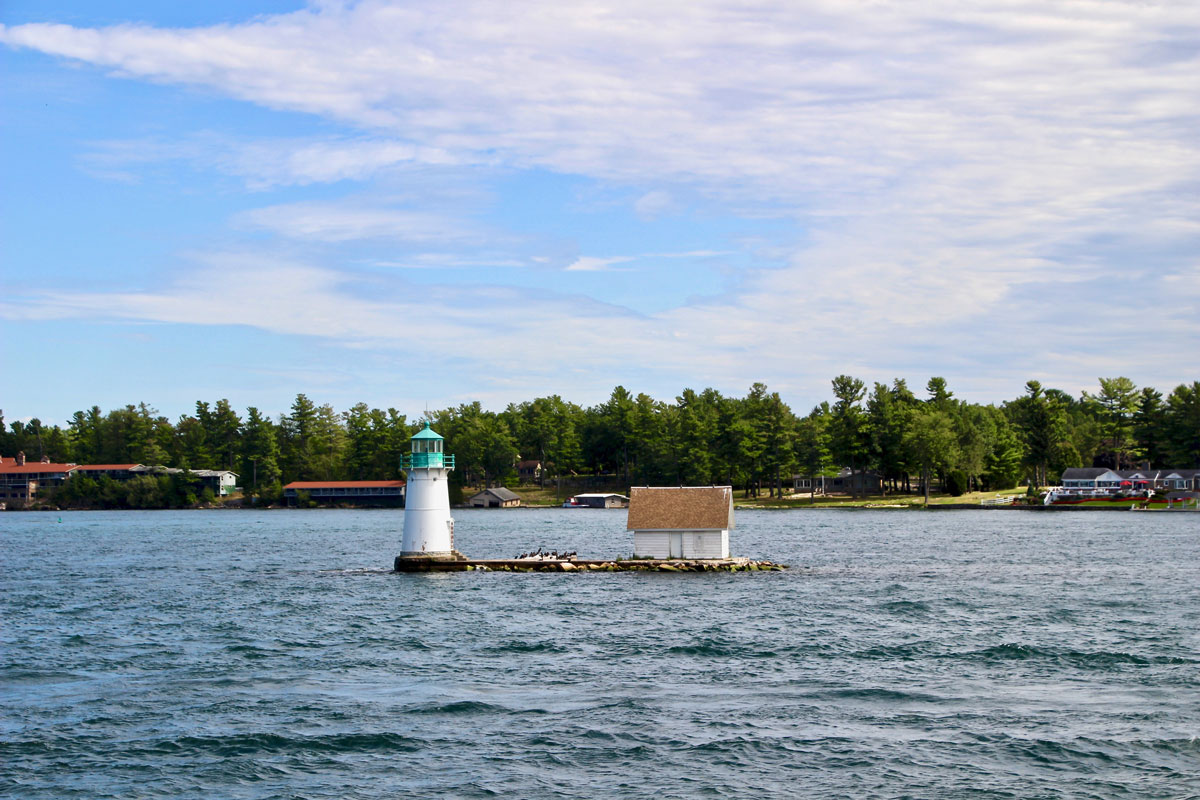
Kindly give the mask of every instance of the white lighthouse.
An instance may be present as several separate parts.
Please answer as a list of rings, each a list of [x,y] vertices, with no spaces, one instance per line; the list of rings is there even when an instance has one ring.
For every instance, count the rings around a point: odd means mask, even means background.
[[[406,494],[401,558],[419,557],[426,558],[458,558],[454,548],[453,529],[454,523],[450,513],[448,486],[449,473],[454,467],[454,455],[443,453],[443,438],[430,428],[426,420],[423,429],[412,437],[410,454],[404,456],[403,466],[407,473]]]

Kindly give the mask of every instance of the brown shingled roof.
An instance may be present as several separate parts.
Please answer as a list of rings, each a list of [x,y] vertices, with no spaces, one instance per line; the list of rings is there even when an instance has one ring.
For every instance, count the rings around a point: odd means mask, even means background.
[[[732,529],[734,525],[732,497],[732,486],[713,486],[709,487],[635,487],[631,488],[627,525],[628,530],[679,529],[689,530],[700,529]]]

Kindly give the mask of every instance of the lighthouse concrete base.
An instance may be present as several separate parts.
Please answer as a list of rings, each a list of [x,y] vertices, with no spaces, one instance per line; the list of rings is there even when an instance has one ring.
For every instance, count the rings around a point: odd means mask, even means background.
[[[422,571],[418,565],[435,562],[443,563],[448,562],[464,562],[469,559],[457,550],[443,552],[431,553],[427,552],[409,553],[402,553],[394,559],[394,570],[398,572],[411,571]]]

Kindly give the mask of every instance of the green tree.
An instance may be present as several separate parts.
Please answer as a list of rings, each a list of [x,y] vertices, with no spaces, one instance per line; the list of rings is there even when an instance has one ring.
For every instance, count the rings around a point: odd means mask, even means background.
[[[992,443],[992,447],[987,457],[982,478],[984,486],[987,490],[994,491],[1015,488],[1019,482],[1022,466],[1022,449],[1020,440],[1005,416],[997,412],[994,418],[995,435]]]
[[[1084,393],[1085,401],[1093,403],[1098,409],[1104,437],[1102,446],[1105,464],[1113,469],[1121,469],[1133,466],[1138,453],[1133,442],[1134,416],[1138,409],[1138,394],[1135,384],[1127,377],[1099,378],[1100,392],[1094,396]]]
[[[942,377],[932,377],[928,380],[926,388],[929,395],[928,403],[944,413],[952,413],[954,406],[953,394],[948,389],[946,380]]]
[[[157,478],[152,475],[139,475],[125,482],[126,495],[124,504],[129,508],[140,509],[155,509],[164,507],[165,501]]]
[[[71,448],[74,457],[78,463],[86,464],[101,463],[102,439],[101,429],[103,421],[102,413],[98,406],[93,406],[87,412],[79,411],[75,412],[69,425],[68,437],[71,441]]]
[[[360,402],[343,414],[345,432],[344,471],[348,478],[354,480],[389,479],[394,477],[399,458],[391,446],[390,420],[385,412]]]
[[[710,388],[698,394],[691,389],[685,389],[677,398],[680,459],[679,470],[681,482],[691,485],[715,484],[717,453],[719,436],[720,394]]]
[[[620,474],[624,483],[628,484],[630,480],[630,441],[634,403],[633,396],[623,386],[619,385],[612,390],[609,400],[584,415],[582,438],[586,462],[597,472],[616,472]],[[536,452],[524,451],[526,456],[538,456]]]
[[[1169,434],[1167,427],[1167,412],[1162,393],[1150,387],[1144,387],[1139,394],[1138,407],[1133,419],[1133,434],[1138,448],[1152,466],[1168,466],[1168,456]]]
[[[935,473],[945,473],[952,465],[957,457],[957,442],[950,416],[932,405],[927,405],[916,410],[912,417],[907,433],[907,446],[911,454],[915,465],[921,469],[923,491],[926,506],[929,500],[931,476]]]
[[[52,462],[61,463],[73,462],[72,451],[69,438],[66,432],[56,425],[44,430],[45,438],[45,449]]]
[[[1067,417],[1061,398],[1047,395],[1038,381],[1033,380],[1026,382],[1026,395],[1005,405],[1011,420],[1021,438],[1024,446],[1024,463],[1030,470],[1032,487],[1047,485],[1050,466],[1054,462],[1060,463],[1065,460],[1062,456],[1069,443],[1067,437]]]
[[[782,477],[793,473],[797,465],[795,453],[796,421],[795,416],[777,392],[767,394],[765,384],[754,384],[751,394],[756,398],[752,409],[759,426],[763,448],[760,474],[767,476],[771,481],[770,497],[782,497]]]
[[[543,462],[542,485],[548,473],[556,476],[573,471],[582,464],[582,447],[577,426],[583,417],[582,409],[577,405],[563,401],[558,394],[507,407],[504,418],[515,435],[522,457],[535,457]]]
[[[206,431],[198,418],[183,414],[176,424],[173,458],[175,466],[186,469],[213,469],[213,457],[208,445]]]
[[[652,484],[666,482],[668,471],[673,472],[665,457],[667,449],[667,427],[665,423],[665,404],[644,393],[639,393],[634,400],[629,422],[628,450],[633,478],[640,484]]]
[[[279,425],[280,451],[280,463],[285,481],[304,480],[313,480],[321,477],[320,470],[315,458],[317,450],[314,446],[314,438],[316,434],[318,413],[315,405],[305,394],[299,393],[292,406],[290,413],[281,417]]]
[[[970,490],[979,487],[983,475],[987,468],[988,458],[993,451],[997,433],[995,419],[985,407],[961,402],[954,406],[951,411],[957,443],[958,457],[955,466],[965,477],[965,489]]]
[[[502,485],[515,479],[514,465],[518,459],[518,449],[506,422],[495,414],[489,413],[480,420],[480,435],[484,442],[481,455],[481,462],[485,484],[492,483]]]
[[[226,398],[217,401],[211,412],[205,404],[197,403],[197,416],[205,430],[206,441],[216,463],[223,469],[234,470],[240,446],[241,430],[241,420]],[[203,405],[205,413],[200,413]]]
[[[902,379],[896,379],[891,388],[881,383],[876,383],[866,405],[866,422],[869,445],[867,462],[881,475],[881,480],[894,491],[908,488],[908,468],[905,444],[908,421],[917,402]]]
[[[1168,448],[1173,466],[1188,468],[1200,468],[1200,381],[1195,381],[1190,384],[1181,384],[1174,389],[1167,399],[1166,426],[1169,438]]]
[[[132,462],[150,466],[165,465],[170,459],[169,450],[174,432],[169,420],[153,408],[143,402],[138,405],[136,411],[137,445],[130,453]]]
[[[841,375],[832,380],[835,401],[831,409],[830,440],[830,449],[835,459],[839,464],[850,468],[852,475],[857,471],[864,468],[869,450],[869,438],[865,415],[860,403],[865,394],[865,384],[860,380],[847,375]],[[865,493],[865,474],[860,489]]]
[[[320,480],[335,480],[343,477],[342,467],[346,440],[345,431],[342,426],[340,417],[330,404],[324,404],[317,409],[311,437],[310,450],[317,476]]]
[[[448,451],[455,454],[458,479],[462,485],[486,487],[499,484],[512,474],[518,452],[515,443],[506,423],[492,412],[484,411],[478,401],[437,413],[436,427],[446,438]]]
[[[811,479],[810,486],[810,495],[814,497],[819,478],[830,472],[833,466],[829,445],[828,425],[830,417],[828,402],[814,408],[811,413],[798,422],[795,443],[797,462],[800,470]]]
[[[277,433],[271,420],[263,416],[256,407],[251,406],[247,410],[247,414],[242,433],[239,472],[245,495],[263,498],[263,487],[274,487],[280,484],[281,475],[280,464],[280,452]]]

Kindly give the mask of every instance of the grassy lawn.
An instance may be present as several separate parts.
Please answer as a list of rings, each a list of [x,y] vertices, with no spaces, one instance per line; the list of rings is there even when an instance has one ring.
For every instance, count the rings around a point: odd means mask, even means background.
[[[551,483],[544,487],[533,485],[507,486],[510,490],[520,496],[523,506],[559,506],[573,494],[576,493],[564,488],[561,495],[556,496],[555,486]],[[483,487],[473,488],[464,487],[463,494],[464,501],[483,489]]]
[[[772,498],[762,496],[756,499],[742,497],[742,490],[736,490],[734,497],[735,506],[749,508],[799,508],[922,507],[925,501],[922,494],[905,495],[872,495],[865,498],[857,499],[842,495],[818,496],[813,501],[806,492]],[[508,487],[521,497],[523,505],[535,507],[558,507],[575,492],[565,488],[557,495],[553,485],[548,484],[545,488],[534,485]],[[971,492],[958,497],[932,493],[929,502],[931,506],[960,504],[979,505],[982,500],[1003,496],[1013,496],[1024,497],[1025,489],[1019,488],[993,492]],[[464,499],[483,489],[464,489]]]
[[[817,496],[812,499],[808,493],[800,493],[773,498],[763,496],[758,498],[744,498],[739,490],[735,495],[735,505],[739,507],[756,508],[801,508],[924,507],[924,498],[923,494],[902,495],[898,494],[870,495],[864,498],[854,498],[844,495]],[[979,505],[982,500],[1003,496],[1024,496],[1023,488],[989,492],[970,492],[958,497],[941,494],[930,494],[929,506],[966,504]]]

